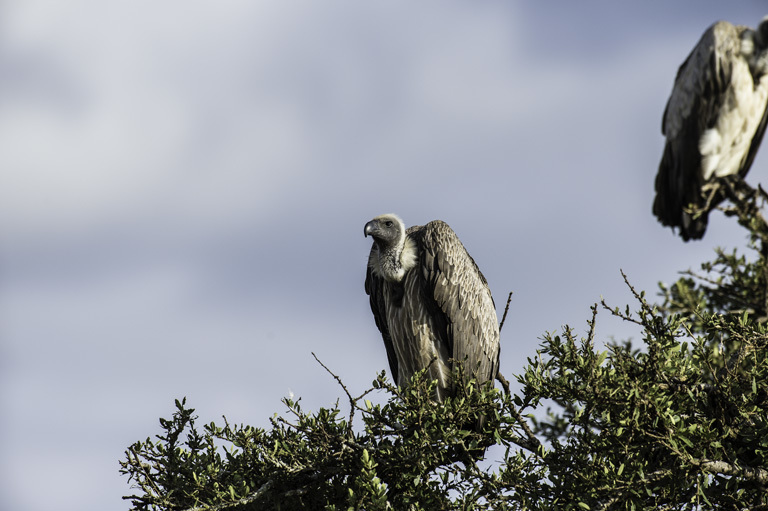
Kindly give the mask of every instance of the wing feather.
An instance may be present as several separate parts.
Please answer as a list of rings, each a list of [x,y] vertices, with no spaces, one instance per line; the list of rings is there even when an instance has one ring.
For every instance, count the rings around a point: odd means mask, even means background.
[[[495,378],[498,368],[499,346],[499,333],[495,307],[486,279],[453,230],[446,223],[437,220],[411,232],[420,248],[421,271],[426,283],[426,302],[432,315],[444,329],[444,341],[453,358],[464,363],[467,371],[475,373],[476,379],[480,382]]]
[[[739,176],[743,177],[747,174],[753,162],[766,130],[766,126],[768,123],[768,107],[763,111],[763,115],[750,144],[749,150],[744,163],[739,172]]]

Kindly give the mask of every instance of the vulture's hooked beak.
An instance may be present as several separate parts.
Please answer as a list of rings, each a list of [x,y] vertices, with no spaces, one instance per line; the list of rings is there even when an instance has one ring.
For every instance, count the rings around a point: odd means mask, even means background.
[[[374,233],[378,232],[379,228],[379,224],[377,220],[373,220],[365,224],[364,231],[364,236],[366,237],[369,235],[374,235]]]

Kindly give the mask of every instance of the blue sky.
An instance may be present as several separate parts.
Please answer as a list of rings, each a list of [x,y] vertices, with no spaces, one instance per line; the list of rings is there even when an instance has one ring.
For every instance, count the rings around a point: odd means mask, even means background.
[[[159,432],[157,418],[172,414],[174,398],[185,396],[204,422],[221,418],[265,427],[270,414],[284,410],[279,399],[293,391],[309,409],[333,404],[341,389],[311,357],[312,350],[353,389],[364,390],[387,360],[362,287],[370,241],[361,234],[366,220],[385,212],[396,212],[410,225],[442,218],[454,228],[487,277],[501,314],[509,290],[515,293],[502,337],[501,370],[511,378],[535,352],[542,334],[568,324],[585,333],[590,306],[603,296],[615,306],[632,302],[618,271],[623,268],[637,287],[655,295],[656,285],[711,257],[713,247],[742,245],[743,234],[716,212],[703,242],[685,244],[652,218],[653,181],[663,145],[660,118],[677,69],[708,24],[720,19],[754,26],[765,13],[759,2],[559,2],[457,2],[249,1],[195,2],[10,0],[0,4],[0,180],[0,505],[18,511],[46,509],[81,510],[127,509],[120,496],[132,492],[117,467],[128,444]],[[601,312],[597,330],[600,339],[638,335]],[[768,159],[759,153],[749,178],[761,181]]]

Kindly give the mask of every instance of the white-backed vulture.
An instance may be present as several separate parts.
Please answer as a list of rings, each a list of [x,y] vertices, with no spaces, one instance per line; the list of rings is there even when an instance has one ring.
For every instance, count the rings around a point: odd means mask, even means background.
[[[700,239],[706,230],[709,212],[724,199],[722,178],[734,179],[743,178],[752,164],[766,127],[766,109],[768,95],[768,17],[765,17],[756,30],[720,21],[708,28],[678,71],[662,120],[662,129],[666,142],[655,183],[656,195],[652,211],[663,225],[679,228],[683,240]]]
[[[383,338],[393,379],[398,386],[406,386],[415,372],[427,368],[429,378],[437,379],[437,400],[452,394],[455,385],[451,377],[454,360],[462,362],[465,379],[475,378],[478,383],[496,379],[499,360],[499,328],[495,307],[488,284],[476,264],[452,229],[445,223],[438,220],[406,229],[401,219],[392,213],[377,217],[365,224],[364,235],[374,237],[366,272],[365,288],[377,326]]]

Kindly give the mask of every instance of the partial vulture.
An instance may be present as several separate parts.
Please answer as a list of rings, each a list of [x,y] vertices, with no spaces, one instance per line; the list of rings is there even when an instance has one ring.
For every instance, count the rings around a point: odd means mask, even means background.
[[[723,179],[742,179],[750,169],[766,128],[766,108],[768,98],[768,17],[765,17],[756,30],[720,21],[710,27],[679,69],[662,121],[662,132],[667,139],[655,183],[656,195],[652,211],[663,225],[678,229],[684,241],[703,238],[707,225],[709,212],[725,199]]]
[[[400,386],[406,385],[415,372],[426,368],[428,376],[437,381],[437,400],[453,394],[455,383],[451,377],[454,361],[462,361],[465,379],[474,378],[479,384],[496,378],[499,361],[499,328],[495,307],[487,281],[452,229],[445,223],[438,220],[406,229],[401,219],[392,213],[377,217],[365,224],[364,235],[374,237],[368,261],[365,285],[376,324],[383,338],[393,379]]]

